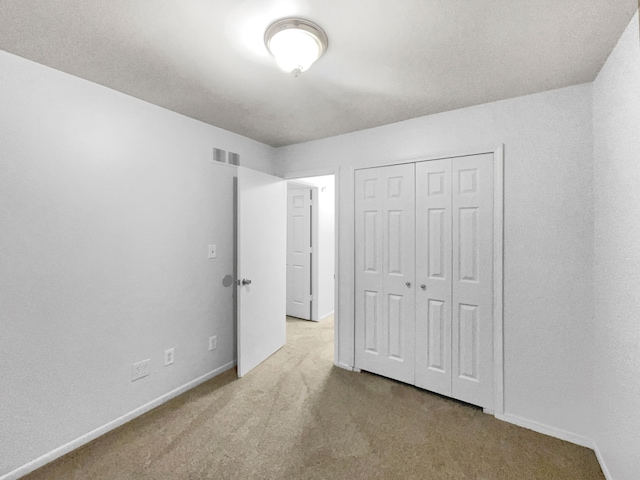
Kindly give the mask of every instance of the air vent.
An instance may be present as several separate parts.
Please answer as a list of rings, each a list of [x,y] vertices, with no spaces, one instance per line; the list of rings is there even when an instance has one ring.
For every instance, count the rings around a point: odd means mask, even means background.
[[[221,149],[215,148],[213,150],[213,160],[218,162],[225,163],[226,163],[226,151]]]
[[[231,152],[229,152],[228,157],[228,163],[232,165],[239,166],[240,164],[240,158],[239,154]]]

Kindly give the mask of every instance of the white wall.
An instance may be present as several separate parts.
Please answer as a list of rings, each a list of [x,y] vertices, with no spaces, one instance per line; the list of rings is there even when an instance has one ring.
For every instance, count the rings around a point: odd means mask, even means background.
[[[334,302],[335,284],[334,280],[335,268],[335,179],[333,174],[313,177],[303,178],[297,180],[318,187],[318,210],[319,214],[318,223],[318,265],[319,269],[318,276],[318,302],[319,321],[334,313]]]
[[[353,174],[354,168],[386,164],[397,161],[484,151],[505,143],[505,224],[504,293],[505,411],[515,420],[520,416],[538,428],[581,443],[588,443],[590,436],[590,351],[592,343],[592,172],[591,85],[583,85],[410,120],[381,127],[277,149],[277,172],[283,174],[331,165],[339,166],[340,232],[339,249],[338,363],[347,367],[353,365],[353,300]]]
[[[594,278],[595,302],[594,395],[596,426],[594,436],[601,459],[612,479],[629,480],[640,478],[640,355],[640,46],[637,13],[594,83],[593,117],[594,147],[595,226],[594,246],[595,256]]]
[[[638,477],[640,372],[639,286],[640,150],[640,51],[636,15],[592,87],[583,85],[431,116],[275,150],[266,146],[0,51],[0,319],[3,366],[0,370],[2,390],[0,476],[234,360],[231,292],[219,283],[232,268],[231,210],[233,168],[208,164],[213,146],[240,153],[242,165],[272,173],[272,157],[277,156],[277,173],[315,170],[318,165],[338,167],[341,217],[339,363],[353,366],[353,168],[484,150],[505,143],[505,409],[508,414],[549,427],[574,440],[594,438],[606,469],[615,480]],[[151,357],[151,376],[137,382],[129,382],[131,362]],[[175,345],[177,362],[171,367],[160,367],[163,350]],[[208,243],[218,243],[219,259],[211,263],[202,254]],[[218,349],[211,355],[202,349],[208,335],[218,333]]]
[[[240,153],[243,165],[271,172],[272,148],[60,72],[0,51],[0,358],[0,477],[214,370],[231,366],[236,354],[232,288],[222,287],[222,276],[233,272],[233,167],[209,164],[214,146]],[[151,358],[150,376],[135,382],[130,381],[132,362]],[[164,349],[175,347],[175,365],[161,367]],[[207,260],[206,251],[208,243],[218,244],[218,259]],[[208,336],[218,334],[218,349],[207,351]]]

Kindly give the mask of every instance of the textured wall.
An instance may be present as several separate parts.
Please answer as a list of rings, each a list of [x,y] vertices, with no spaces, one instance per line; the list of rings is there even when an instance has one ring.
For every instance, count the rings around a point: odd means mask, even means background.
[[[271,172],[272,148],[9,54],[0,51],[0,356],[2,363],[0,370],[0,477],[165,394],[235,360],[235,333],[232,288],[222,287],[222,276],[233,272],[233,185],[235,168],[209,164],[213,146],[239,152],[243,164]],[[150,358],[150,377],[130,382],[132,362]],[[175,347],[175,365],[162,367],[164,349]],[[208,243],[218,244],[218,260],[206,259]],[[207,341],[212,334],[218,334],[218,349],[209,353]]]
[[[584,441],[590,439],[590,352],[592,344],[592,162],[591,85],[582,85],[411,120],[376,128],[278,149],[277,171],[283,173],[315,169],[319,165],[339,165],[340,231],[339,254],[339,362],[346,366],[353,365],[353,277],[353,168],[388,164],[397,161],[480,151],[505,143],[505,215],[504,290],[505,409],[507,413],[556,429],[558,434]]]
[[[612,479],[629,480],[640,478],[640,213],[640,43],[638,37],[638,19],[636,14],[594,83],[593,117],[594,145],[595,229],[594,245],[595,257],[594,280],[595,303],[594,396],[596,418],[595,439],[599,452]]]

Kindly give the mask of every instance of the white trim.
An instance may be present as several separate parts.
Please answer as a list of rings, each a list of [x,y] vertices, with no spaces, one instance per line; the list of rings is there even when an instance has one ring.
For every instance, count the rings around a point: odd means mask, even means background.
[[[354,367],[349,365],[342,362],[334,362],[334,365],[339,368],[350,371],[354,371]],[[0,479],[0,480],[4,480],[2,479]]]
[[[340,234],[340,167],[325,167],[320,169],[305,170],[286,173],[284,176],[284,180],[292,180],[300,178],[329,175],[334,175],[334,182],[335,202],[334,206],[335,240],[334,270],[335,274],[334,285],[334,365],[351,370],[352,366],[339,362],[340,329],[339,306],[339,270]]]
[[[341,250],[340,245],[340,197],[341,193],[340,170],[339,166],[334,169],[334,212],[335,231],[334,240],[334,326],[334,361],[338,361],[339,355],[339,340],[340,336],[339,319],[339,302],[340,294],[339,290],[340,254]]]
[[[333,315],[334,315],[334,311],[332,311],[324,315],[320,318],[320,321],[322,321]]]
[[[613,477],[610,472],[607,466],[603,456],[598,447],[596,443],[593,448],[602,471],[606,479],[607,480],[613,480]]]
[[[490,146],[480,146],[475,149],[468,149],[456,151],[454,153],[446,154],[441,154],[426,156],[419,156],[395,160],[390,160],[388,163],[365,166],[354,167],[353,171],[359,170],[385,167],[390,166],[438,160],[448,160],[461,157],[473,156],[487,154],[495,155],[499,150],[503,149],[503,144],[497,147],[497,149],[494,144]]]
[[[185,392],[199,385],[232,368],[236,365],[236,361],[232,361],[173,390],[89,432],[57,448],[0,477],[0,480],[15,480],[49,463],[130,421],[155,408]]]
[[[313,177],[329,175],[338,175],[339,167],[325,167],[327,168],[322,168],[306,170],[291,172],[286,173],[283,178],[287,180],[292,180],[309,177]]]
[[[588,448],[593,449],[594,447],[594,443],[592,439],[564,430],[511,414],[507,413],[505,414],[495,415],[495,418],[525,428],[566,441]]]
[[[316,322],[320,321],[319,314],[319,286],[320,282],[319,275],[319,251],[320,253],[319,243],[319,188],[316,186],[311,187],[311,223],[310,221],[312,243],[311,258],[311,320]]]
[[[494,161],[494,197],[493,274],[493,310],[494,320],[493,324],[494,344],[493,360],[494,364],[494,401],[493,409],[496,415],[504,414],[504,371],[503,298],[504,228],[504,145],[500,145],[493,151]]]

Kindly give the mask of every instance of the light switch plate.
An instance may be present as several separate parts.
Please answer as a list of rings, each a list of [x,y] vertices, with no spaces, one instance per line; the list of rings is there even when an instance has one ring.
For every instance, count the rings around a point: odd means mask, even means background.
[[[209,245],[208,248],[208,257],[209,259],[216,258],[217,256],[217,249],[216,245]]]

